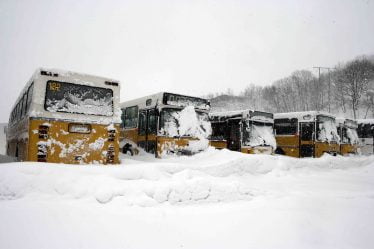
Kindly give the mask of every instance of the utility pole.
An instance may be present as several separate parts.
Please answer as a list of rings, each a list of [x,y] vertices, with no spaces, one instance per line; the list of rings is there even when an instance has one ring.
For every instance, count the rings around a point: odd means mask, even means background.
[[[312,68],[318,68],[318,79],[319,87],[321,87],[320,76],[321,69],[325,69],[328,70],[329,81],[328,88],[328,111],[330,114],[331,110],[331,77],[330,70],[335,69],[336,68],[324,67],[317,66]],[[321,94],[322,105],[323,107],[323,91]]]

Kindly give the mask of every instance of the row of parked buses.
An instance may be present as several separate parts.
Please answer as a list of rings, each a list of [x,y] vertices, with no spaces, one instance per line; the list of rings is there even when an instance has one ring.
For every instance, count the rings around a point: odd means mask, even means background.
[[[22,161],[31,161],[78,164],[76,163],[118,164],[120,152],[136,154],[140,148],[159,157],[168,154],[187,155],[197,153],[210,145],[220,149],[226,148],[230,150],[251,154],[280,154],[296,157],[319,157],[325,153],[336,155],[357,154],[361,148],[363,154],[373,154],[374,120],[363,120],[337,119],[331,114],[315,111],[305,112],[279,113],[275,114],[250,110],[211,113],[209,100],[164,92],[126,102],[120,103],[120,85],[118,81],[101,77],[57,70],[38,69],[25,86],[12,109],[7,130],[7,154]]]

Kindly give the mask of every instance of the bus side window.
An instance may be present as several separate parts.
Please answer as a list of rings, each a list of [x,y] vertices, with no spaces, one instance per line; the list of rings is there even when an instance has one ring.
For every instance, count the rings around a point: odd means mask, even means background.
[[[314,123],[310,122],[306,123],[300,123],[301,129],[301,138],[302,140],[309,141],[313,140],[314,130]]]
[[[123,120],[125,129],[126,128],[135,128],[137,127],[138,119],[138,106],[133,106],[131,107],[127,107],[124,111],[124,115]]]
[[[32,82],[29,88],[28,87],[27,96],[27,102],[26,113],[27,113],[30,107],[32,100],[33,88],[33,84]]]
[[[295,135],[297,132],[297,126],[298,120],[294,118],[290,119],[286,118],[288,119],[279,119],[275,120],[274,124],[274,128],[276,133],[276,135]]]
[[[147,133],[150,134],[156,134],[157,128],[157,120],[156,111],[154,110],[149,110],[148,113],[148,128]]]
[[[22,118],[25,116],[26,112],[26,107],[27,101],[26,103],[27,99],[26,101],[27,96],[25,92],[22,99],[22,116],[21,114]]]
[[[125,110],[123,107],[121,110],[121,127],[125,127]]]
[[[141,135],[145,135],[146,133],[146,112],[144,111],[140,111],[139,114],[139,119],[138,134]]]

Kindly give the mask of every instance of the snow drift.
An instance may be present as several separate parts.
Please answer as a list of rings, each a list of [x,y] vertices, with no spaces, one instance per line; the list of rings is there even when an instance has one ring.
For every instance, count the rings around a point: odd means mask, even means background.
[[[323,249],[328,248],[371,248],[374,242],[373,236],[374,218],[373,214],[374,202],[374,157],[332,157],[327,155],[317,159],[298,159],[281,156],[249,155],[226,150],[218,151],[211,149],[190,157],[170,157],[166,159],[155,159],[152,155],[140,153],[138,157],[124,157],[121,166],[72,165],[33,163],[12,163],[0,165],[0,248],[14,249],[23,248],[54,248],[58,249],[73,248],[101,249],[108,248],[244,248],[272,248],[276,249],[303,248]]]
[[[373,157],[352,158],[324,156],[318,159],[298,159],[280,156],[256,155],[248,155],[225,150],[219,151],[210,148],[208,151],[191,157],[171,158],[149,162],[135,161],[125,156],[122,166],[101,166],[93,165],[81,166],[35,163],[13,163],[0,165],[0,200],[10,200],[42,195],[57,198],[86,199],[92,200],[102,203],[107,203],[117,198],[125,205],[153,206],[167,202],[171,204],[206,202],[222,202],[252,199],[260,191],[250,182],[255,178],[262,175],[286,175],[288,171],[294,174],[307,174],[315,172],[326,172],[334,170],[343,170],[373,165]],[[155,160],[146,156],[142,159]]]

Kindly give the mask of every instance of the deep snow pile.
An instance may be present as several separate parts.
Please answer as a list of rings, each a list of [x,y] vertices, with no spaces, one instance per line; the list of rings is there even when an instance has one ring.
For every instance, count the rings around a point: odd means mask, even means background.
[[[281,156],[250,155],[224,150],[220,151],[211,149],[190,157],[171,157],[164,159],[155,159],[152,155],[140,153],[140,156],[123,156],[122,165],[115,166],[46,164],[40,163],[20,163],[0,164],[0,248],[182,248],[372,248],[374,227],[374,157],[333,157],[328,155],[318,159],[298,159]]]
[[[125,205],[153,206],[166,202],[172,204],[183,203],[206,202],[229,201],[251,199],[258,191],[251,182],[254,178],[262,175],[283,174],[297,174],[301,172],[324,172],[334,170],[342,170],[355,169],[372,163],[374,157],[350,158],[325,156],[319,159],[298,159],[280,156],[252,155],[237,153],[226,150],[218,151],[211,148],[206,152],[190,157],[173,157],[159,161],[148,155],[139,158],[125,157],[121,166],[79,166],[52,164],[28,163],[9,164],[1,165],[0,184],[0,199],[5,200],[17,199],[39,194],[66,198],[95,200],[100,203],[107,203],[117,198]],[[141,158],[146,161],[134,161]]]

